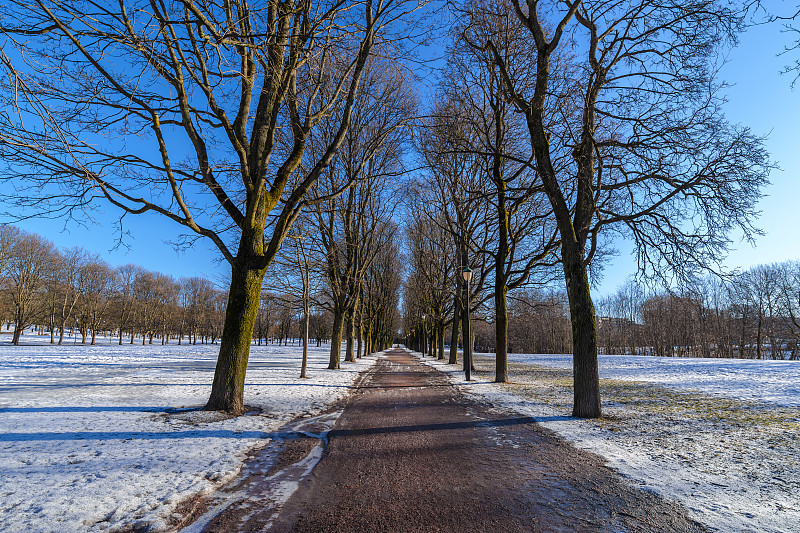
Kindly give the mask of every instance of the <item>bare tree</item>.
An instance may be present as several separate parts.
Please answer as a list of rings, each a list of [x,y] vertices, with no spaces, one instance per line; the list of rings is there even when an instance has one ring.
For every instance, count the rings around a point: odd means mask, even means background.
[[[166,4],[141,0],[109,6],[53,0],[47,3],[8,2],[1,8],[2,31],[10,50],[0,58],[7,70],[2,89],[6,95],[15,94],[14,109],[0,120],[0,156],[8,163],[3,172],[5,178],[30,187],[3,187],[17,206],[55,215],[71,215],[100,197],[128,213],[156,212],[186,227],[193,235],[185,244],[202,237],[211,240],[232,268],[222,344],[207,409],[243,411],[243,386],[262,278],[297,215],[312,199],[307,195],[341,146],[347,132],[366,63],[376,47],[387,55],[397,31],[407,31],[399,20],[422,4],[403,0],[268,1],[260,5],[240,0],[207,3],[185,0]],[[305,150],[321,119],[336,120],[335,132],[312,162]]]
[[[454,296],[453,279],[461,273],[456,272],[457,266],[454,262],[441,259],[455,256],[454,241],[442,220],[433,222],[425,218],[409,217],[406,223],[406,237],[408,242],[410,271],[404,292],[410,298],[414,298],[416,303],[415,307],[419,309],[418,314],[428,314],[426,319],[421,325],[425,339],[432,338],[431,344],[435,346],[438,359],[445,359],[444,352],[445,331],[448,323],[452,323],[452,309]],[[408,213],[419,212],[417,202],[420,197],[413,197],[409,199]],[[430,335],[424,335],[426,321],[430,321],[433,330]]]
[[[4,278],[5,279],[12,255],[13,246],[20,234],[20,230],[14,226],[4,224],[0,226],[0,284]]]
[[[19,346],[20,338],[26,327],[36,324],[44,308],[44,299],[42,293],[49,275],[49,270],[51,263],[50,258],[53,252],[53,244],[35,234],[20,232],[12,242],[8,264],[6,268],[8,278],[5,289],[9,296],[15,328],[12,343]]]
[[[743,21],[744,10],[725,4],[702,0],[676,3],[653,0],[638,3],[576,0],[526,2],[500,0],[481,3],[469,13],[476,25],[488,16],[526,36],[528,56],[536,62],[532,73],[518,73],[514,67],[516,59],[492,39],[479,44],[491,52],[502,75],[507,96],[525,118],[537,172],[550,203],[561,238],[561,255],[573,327],[574,417],[598,417],[601,413],[597,356],[596,326],[588,270],[609,231],[621,233],[637,243],[639,267],[654,275],[716,266],[719,253],[726,248],[728,231],[736,227],[751,236],[755,205],[771,166],[761,141],[744,128],[727,123],[723,115],[721,86],[714,77],[714,65],[722,48],[734,41]]]
[[[0,325],[6,322],[10,324],[12,320],[12,316],[10,296],[10,290],[9,267],[11,263],[13,248],[20,235],[20,230],[14,226],[4,224],[0,226]]]
[[[76,247],[62,252],[55,266],[53,278],[54,284],[52,288],[54,292],[53,299],[56,305],[54,314],[59,330],[58,344],[63,345],[64,333],[67,322],[72,318],[77,305],[84,290],[85,277],[81,275],[88,258],[85,250]]]
[[[364,82],[365,88],[340,152],[315,187],[319,196],[331,196],[330,200],[316,204],[301,221],[302,228],[315,227],[314,231],[306,231],[310,253],[316,255],[315,264],[324,265],[327,288],[326,302],[333,314],[329,368],[340,368],[342,339],[346,342],[345,361],[355,361],[355,327],[363,278],[378,250],[390,239],[395,228],[391,218],[396,201],[392,196],[394,191],[390,181],[404,171],[401,163],[409,121],[413,116],[415,108],[414,94],[405,73],[383,60],[370,63]],[[353,183],[353,187],[333,198],[333,192],[341,188],[341,183]],[[310,151],[320,148],[312,145]]]
[[[124,332],[127,328],[130,334],[132,344],[135,332],[132,319],[135,312],[134,306],[135,302],[134,288],[138,267],[131,264],[127,264],[116,269],[113,282],[114,289],[111,296],[113,313],[118,330],[119,335],[118,344],[122,345]]]
[[[105,318],[105,311],[108,305],[113,279],[113,272],[106,262],[95,256],[81,267],[79,274],[83,280],[81,286],[82,290],[81,297],[80,329],[84,337],[83,342],[85,343],[86,331],[91,330],[91,345],[95,345],[97,332]]]
[[[788,336],[791,338],[792,350],[790,355],[790,359],[796,359],[800,358],[800,261],[795,260],[782,263],[779,267],[781,272],[779,288],[783,313],[782,313],[785,318]]]
[[[547,269],[556,259],[552,253],[558,245],[557,232],[551,216],[549,204],[544,197],[531,162],[530,143],[525,142],[525,123],[505,94],[500,70],[494,62],[491,52],[479,44],[491,39],[508,54],[519,58],[515,67],[529,72],[532,66],[519,59],[525,48],[516,31],[506,25],[490,25],[499,19],[486,19],[483,25],[456,26],[457,39],[448,65],[445,89],[458,104],[457,119],[470,134],[460,136],[460,150],[478,155],[483,179],[481,189],[491,207],[488,224],[492,229],[492,238],[484,252],[491,257],[493,287],[496,363],[495,382],[508,381],[507,347],[508,325],[507,294],[529,282],[533,273],[539,274],[543,285],[547,280]]]
[[[387,241],[381,246],[366,272],[363,287],[362,308],[362,317],[364,332],[364,353],[369,354],[387,349],[392,344],[400,326],[398,308],[401,285],[402,259],[396,242],[397,234],[393,233],[394,239]]]
[[[444,88],[440,88],[431,116],[423,125],[417,140],[417,150],[420,154],[428,174],[415,182],[408,192],[413,195],[414,217],[422,216],[446,230],[453,241],[455,270],[451,283],[455,292],[451,330],[450,364],[455,364],[457,360],[458,341],[462,325],[470,312],[489,296],[481,293],[493,268],[485,252],[492,235],[490,208],[482,191],[484,166],[480,155],[463,149],[469,143],[465,139],[474,133],[460,119],[460,101]],[[470,285],[471,294],[465,296],[466,288],[461,273],[466,266],[476,272]]]

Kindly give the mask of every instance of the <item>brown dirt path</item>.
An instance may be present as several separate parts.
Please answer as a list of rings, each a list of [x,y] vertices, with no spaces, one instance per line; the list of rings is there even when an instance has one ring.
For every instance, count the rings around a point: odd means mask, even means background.
[[[631,486],[604,465],[601,458],[579,450],[527,418],[469,401],[448,383],[444,375],[422,363],[400,348],[381,358],[369,372],[331,432],[324,457],[279,514],[270,531],[323,532],[453,532],[578,531],[629,532],[706,531],[688,517],[684,508]]]

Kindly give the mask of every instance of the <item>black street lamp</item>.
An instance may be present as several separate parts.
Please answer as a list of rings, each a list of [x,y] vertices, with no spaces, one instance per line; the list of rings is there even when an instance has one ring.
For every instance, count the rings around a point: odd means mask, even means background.
[[[462,277],[466,283],[465,287],[466,291],[464,300],[466,313],[466,320],[464,324],[463,351],[465,377],[466,381],[471,381],[472,356],[471,333],[471,326],[470,322],[471,318],[470,291],[470,284],[473,272],[467,265],[462,271]]]

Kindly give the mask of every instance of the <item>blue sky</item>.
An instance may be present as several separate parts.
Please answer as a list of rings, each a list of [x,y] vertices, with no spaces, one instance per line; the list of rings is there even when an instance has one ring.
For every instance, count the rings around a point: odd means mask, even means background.
[[[766,144],[773,160],[781,167],[770,174],[771,182],[757,208],[762,212],[756,225],[766,233],[756,239],[755,247],[741,240],[741,235],[732,235],[732,249],[724,265],[729,268],[747,268],[754,265],[800,258],[800,163],[800,81],[795,89],[790,88],[794,76],[779,74],[791,56],[777,56],[790,37],[780,32],[780,25],[755,26],[741,37],[739,46],[729,53],[728,62],[721,70],[720,76],[733,85],[728,90],[727,116],[730,120],[750,127],[755,134],[768,136]],[[635,259],[632,248],[627,242],[617,242],[620,255],[606,267],[602,283],[598,287],[595,297],[610,294],[631,275],[635,273]]]
[[[757,134],[768,135],[767,146],[773,158],[782,169],[772,172],[770,186],[765,190],[766,196],[758,205],[762,213],[758,225],[766,234],[758,238],[754,248],[734,234],[733,250],[725,263],[728,268],[733,268],[800,258],[800,161],[800,84],[796,90],[791,89],[792,76],[778,74],[790,58],[776,56],[789,39],[776,25],[753,27],[741,39],[739,46],[731,52],[720,76],[734,85],[727,91],[729,98],[727,113],[730,120],[749,126]],[[127,216],[123,225],[131,235],[124,240],[129,247],[115,247],[118,235],[114,226],[119,214],[111,205],[103,205],[97,219],[100,223],[83,227],[57,220],[30,220],[17,226],[44,235],[62,247],[81,246],[104,257],[112,265],[132,263],[177,277],[199,275],[217,278],[227,272],[227,265],[219,261],[219,252],[208,243],[201,241],[190,250],[178,254],[168,242],[177,238],[183,228],[157,215]],[[595,292],[595,298],[610,294],[635,271],[635,260],[629,243],[618,242],[619,255],[606,266],[603,280]]]

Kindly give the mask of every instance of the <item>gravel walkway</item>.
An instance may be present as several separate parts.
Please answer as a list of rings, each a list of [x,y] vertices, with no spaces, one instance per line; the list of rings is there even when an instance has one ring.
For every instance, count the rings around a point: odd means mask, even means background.
[[[423,364],[403,349],[395,349],[380,359],[364,378],[328,436],[329,440],[322,459],[271,523],[271,531],[322,532],[375,532],[432,531],[442,532],[587,531],[630,532],[643,531],[704,531],[700,525],[688,518],[683,508],[634,487],[605,467],[599,457],[578,450],[527,418],[470,401],[449,384],[443,374]],[[251,519],[238,523],[240,532],[259,529]],[[236,530],[234,521],[226,520],[226,531]],[[250,508],[246,518],[257,516],[257,509]]]

